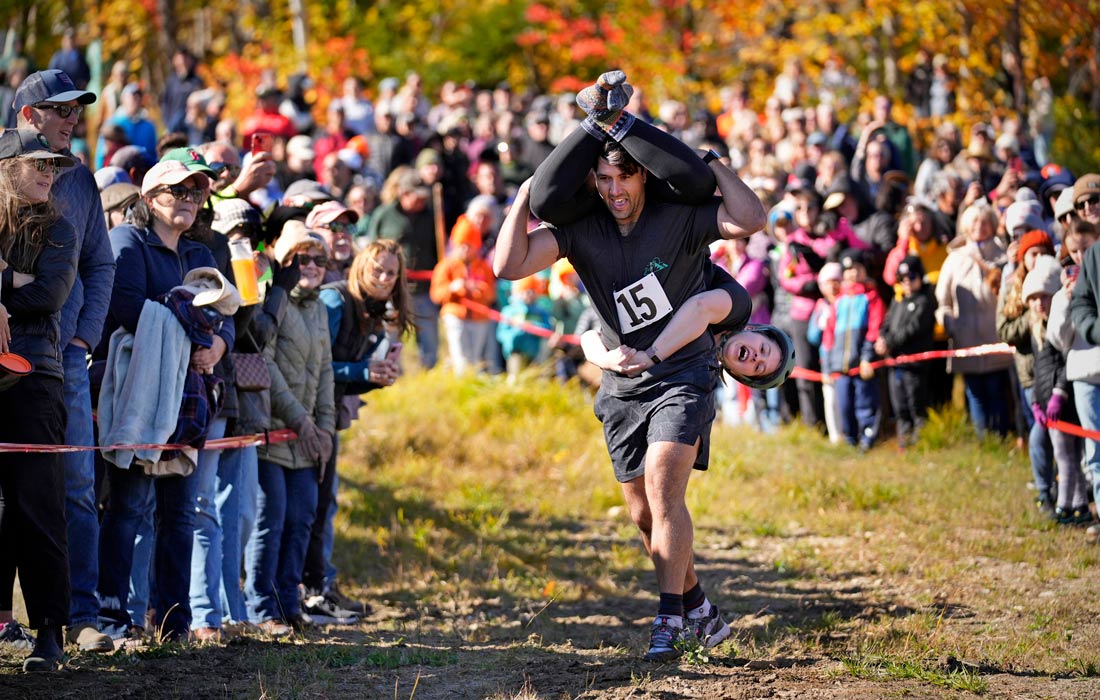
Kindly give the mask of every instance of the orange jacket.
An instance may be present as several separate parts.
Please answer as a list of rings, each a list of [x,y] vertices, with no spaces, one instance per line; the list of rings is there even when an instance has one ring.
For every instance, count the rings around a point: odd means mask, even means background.
[[[490,306],[496,299],[495,284],[496,280],[490,265],[479,257],[468,263],[453,257],[447,257],[434,268],[430,288],[430,296],[433,301],[441,305],[441,315],[449,315],[472,321],[486,321],[489,317],[482,313],[473,312],[461,303],[466,299]],[[451,283],[458,279],[466,280],[465,288],[457,292],[451,291]]]

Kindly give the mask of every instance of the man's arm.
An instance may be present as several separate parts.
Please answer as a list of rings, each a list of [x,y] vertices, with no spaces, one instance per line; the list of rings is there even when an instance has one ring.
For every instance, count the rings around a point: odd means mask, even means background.
[[[556,239],[550,230],[541,226],[528,234],[527,223],[529,216],[529,191],[531,179],[521,184],[514,201],[502,225],[496,244],[493,267],[493,272],[498,278],[514,280],[526,277],[551,265],[559,256],[559,250]]]
[[[720,234],[723,238],[730,239],[746,237],[764,228],[766,222],[767,214],[758,197],[738,176],[718,159],[713,159],[709,165],[716,178],[722,198],[722,205],[718,210],[717,220]]]

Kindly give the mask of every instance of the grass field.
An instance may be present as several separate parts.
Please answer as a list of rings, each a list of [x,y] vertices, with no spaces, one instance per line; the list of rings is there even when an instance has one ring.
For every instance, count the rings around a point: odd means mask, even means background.
[[[698,568],[711,597],[736,618],[733,640],[712,650],[691,652],[678,664],[656,666],[639,661],[656,601],[653,571],[624,512],[587,391],[528,377],[514,385],[491,379],[456,380],[437,371],[407,374],[395,387],[368,395],[360,420],[343,438],[336,560],[344,591],[371,601],[376,611],[357,627],[322,629],[290,642],[250,639],[223,646],[158,645],[104,657],[75,656],[65,674],[47,681],[19,676],[17,655],[0,655],[0,696],[6,697],[433,698],[544,700],[564,698],[919,697],[1100,697],[1100,629],[1095,581],[1100,550],[1080,530],[1059,528],[1042,520],[1030,505],[1028,458],[1009,443],[976,439],[959,412],[935,415],[918,446],[901,453],[888,441],[863,456],[796,425],[766,437],[746,428],[715,427],[710,471],[693,475],[688,500],[695,518]]]

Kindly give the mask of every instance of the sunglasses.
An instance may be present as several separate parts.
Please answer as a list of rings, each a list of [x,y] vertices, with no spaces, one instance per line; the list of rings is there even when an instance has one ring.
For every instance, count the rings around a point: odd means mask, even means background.
[[[224,169],[231,177],[236,178],[241,173],[241,166],[237,165],[232,165],[222,162],[217,161],[208,163],[208,166],[217,173],[220,174]]]
[[[312,255],[300,253],[297,255],[300,265],[313,264],[320,268],[326,268],[330,259],[325,254]]]
[[[59,174],[64,169],[57,161],[53,161],[46,159],[34,159],[34,168],[39,172],[46,172],[48,171],[55,175]]]
[[[83,105],[71,105],[61,104],[59,105],[49,104],[32,105],[35,109],[56,111],[62,119],[66,119],[71,115],[75,113],[79,119],[85,109]]]
[[[1074,207],[1076,211],[1083,211],[1088,206],[1095,206],[1100,203],[1100,196],[1096,195],[1092,195],[1084,199],[1075,202]]]
[[[201,188],[190,188],[180,184],[163,187],[154,194],[169,193],[175,199],[181,201],[188,201],[198,204],[202,202],[206,195],[206,190]]]
[[[334,221],[325,225],[325,228],[327,228],[335,233],[352,234],[355,232],[355,225],[346,222]]]

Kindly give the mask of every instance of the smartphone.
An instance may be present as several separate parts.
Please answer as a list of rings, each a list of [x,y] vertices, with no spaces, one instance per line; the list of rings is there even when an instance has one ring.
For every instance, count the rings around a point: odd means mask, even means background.
[[[403,348],[403,343],[399,342],[396,342],[391,345],[386,354],[386,360],[395,363],[399,362],[401,352]]]
[[[273,134],[264,132],[257,132],[252,135],[251,146],[251,153],[256,154],[262,152],[270,152],[273,147]]]
[[[1022,159],[1019,157],[1014,157],[1009,160],[1009,168],[1017,173],[1021,173],[1023,169]]]

